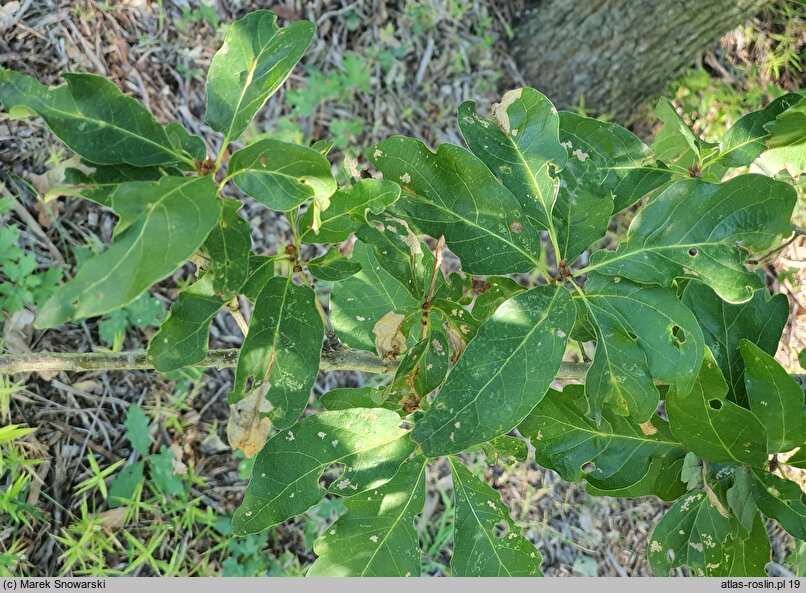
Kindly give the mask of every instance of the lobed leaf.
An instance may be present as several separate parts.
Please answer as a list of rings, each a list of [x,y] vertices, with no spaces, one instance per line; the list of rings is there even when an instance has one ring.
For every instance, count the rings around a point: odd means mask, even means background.
[[[453,551],[451,567],[453,576],[498,577],[527,576],[543,576],[540,567],[542,557],[533,544],[520,534],[520,530],[512,519],[498,492],[476,477],[456,459],[451,456],[450,461],[456,510]]]
[[[539,286],[507,300],[482,326],[454,367],[431,407],[416,424],[413,435],[427,456],[432,457],[457,452],[492,439],[513,429],[543,397],[557,373],[566,347],[567,337],[574,323],[575,309],[569,292],[563,287]]]
[[[319,369],[324,328],[314,303],[315,295],[311,288],[294,284],[291,278],[274,277],[264,286],[257,297],[249,324],[249,331],[240,349],[233,388],[229,396],[230,403],[236,403],[264,383],[271,383],[266,395],[273,408],[269,415],[276,428],[286,428],[295,422],[306,406]]]
[[[422,512],[425,500],[425,459],[419,457],[403,464],[398,472],[390,481],[365,495],[358,495],[346,498],[344,504],[348,511],[316,540],[313,550],[318,556],[308,571],[307,576],[323,576],[332,577],[353,576],[398,577],[421,576],[421,553],[418,534],[414,522],[418,514]]]
[[[125,229],[117,232],[112,245],[105,251],[93,257],[80,266],[74,278],[58,288],[42,307],[36,321],[37,328],[55,327],[71,320],[104,314],[130,303],[149,287],[172,273],[199,248],[219,218],[221,208],[217,199],[215,183],[210,177],[165,177],[156,182],[129,182],[121,184],[112,195],[113,209],[121,215],[120,225]]]
[[[400,416],[391,410],[355,408],[344,410],[319,413],[305,418],[290,428],[283,430],[270,439],[256,457],[251,480],[245,492],[243,502],[234,514],[232,524],[234,532],[239,535],[256,533],[303,512],[321,500],[327,492],[319,483],[321,475],[329,466],[344,465],[346,471],[330,486],[330,491],[343,495],[356,495],[379,487],[393,478],[401,465],[414,449],[407,430],[400,428]]]

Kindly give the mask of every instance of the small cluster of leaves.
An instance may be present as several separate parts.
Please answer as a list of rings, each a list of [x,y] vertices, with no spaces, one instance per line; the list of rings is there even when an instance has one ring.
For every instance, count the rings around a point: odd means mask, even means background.
[[[206,123],[224,137],[216,159],[207,158],[203,142],[174,122],[162,127],[141,105],[98,76],[66,73],[67,84],[50,89],[21,74],[0,69],[0,102],[14,115],[36,113],[84,162],[82,169],[69,171],[65,193],[95,201],[119,215],[111,247],[86,262],[40,309],[36,324],[47,328],[125,307],[190,259],[198,263],[198,280],[183,288],[149,347],[149,358],[162,373],[193,365],[205,358],[211,319],[242,296],[254,303],[230,395],[236,439],[246,451],[259,449],[249,486],[231,524],[236,535],[254,534],[304,512],[330,494],[343,497],[347,512],[315,542],[312,575],[419,575],[422,562],[414,521],[424,506],[426,466],[438,456],[450,457],[455,514],[451,572],[463,576],[540,575],[541,556],[514,524],[497,492],[464,467],[457,454],[473,450],[525,459],[526,444],[509,433],[515,428],[532,442],[538,462],[569,480],[585,480],[591,494],[627,497],[653,495],[676,503],[657,525],[648,544],[650,564],[659,575],[683,564],[701,575],[762,575],[771,550],[761,516],[775,519],[796,538],[804,539],[806,503],[798,485],[776,474],[767,459],[802,446],[806,432],[803,391],[772,358],[787,316],[785,297],[769,297],[762,277],[749,267],[789,238],[796,190],[782,178],[804,172],[804,96],[790,93],[739,120],[718,143],[705,142],[688,129],[668,101],[657,108],[664,127],[650,148],[625,128],[555,109],[547,98],[530,87],[508,92],[487,119],[469,101],[459,107],[458,123],[468,148],[443,143],[435,152],[419,140],[396,135],[367,152],[384,179],[358,174],[340,188],[332,175],[328,141],[305,147],[267,138],[235,150],[216,181],[225,154],[301,58],[315,30],[303,20],[279,29],[274,14],[259,10],[232,24],[208,71]],[[341,389],[321,397],[326,411],[301,418],[316,380],[325,333],[330,346],[369,350],[399,362],[394,378],[382,388]],[[249,225],[239,214],[240,201],[223,195],[229,183],[267,208],[287,214],[294,240],[270,256],[252,253]],[[596,344],[584,385],[551,390],[571,339]],[[603,238],[612,218],[641,200],[643,204],[616,250],[596,251],[581,270],[576,261]],[[334,282],[327,318],[309,279]],[[446,246],[461,261],[461,271],[445,276],[440,265]],[[307,262],[301,255],[301,245],[330,244],[327,254]],[[547,234],[558,269],[546,269],[542,233]],[[759,158],[774,176],[741,173]],[[545,279],[525,287],[507,275]],[[804,467],[803,448],[785,463]],[[352,235],[352,257],[342,254]]]

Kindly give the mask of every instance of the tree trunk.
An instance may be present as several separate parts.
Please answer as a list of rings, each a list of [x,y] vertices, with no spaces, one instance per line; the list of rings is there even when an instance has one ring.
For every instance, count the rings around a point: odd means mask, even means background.
[[[527,84],[543,92],[561,109],[575,108],[582,100],[586,109],[599,114],[611,114],[616,121],[629,123],[640,106],[662,93],[666,85],[725,33],[740,24],[765,4],[765,0],[531,0],[517,24],[517,33],[513,45],[513,53]]]

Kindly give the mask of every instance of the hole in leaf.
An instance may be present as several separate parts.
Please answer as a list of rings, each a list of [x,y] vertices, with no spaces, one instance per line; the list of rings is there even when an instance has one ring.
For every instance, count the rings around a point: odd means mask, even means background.
[[[254,378],[255,377],[250,375],[249,377],[248,375],[245,385],[245,391],[250,392],[248,391],[252,391],[255,382]]]
[[[494,529],[495,536],[499,538],[503,538],[506,535],[510,528],[507,522],[502,520],[497,523]]]
[[[695,248],[691,248],[688,250],[688,254],[693,257],[697,255],[698,254],[698,250]]]
[[[588,461],[581,466],[581,470],[585,473],[590,473],[596,469],[596,466],[594,462],[590,461]]]
[[[712,409],[717,410],[721,409],[722,405],[722,401],[718,399],[713,399],[709,401],[709,405]]]

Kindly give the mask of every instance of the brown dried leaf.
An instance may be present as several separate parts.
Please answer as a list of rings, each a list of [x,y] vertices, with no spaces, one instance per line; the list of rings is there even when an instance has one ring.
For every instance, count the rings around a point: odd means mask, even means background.
[[[227,436],[231,447],[242,451],[247,458],[251,458],[262,448],[266,441],[271,428],[271,420],[267,417],[261,417],[272,410],[272,405],[265,397],[271,383],[264,383],[254,390],[246,397],[230,407],[230,416],[227,427]]]
[[[382,359],[386,359],[393,358],[406,351],[406,340],[400,329],[405,319],[404,315],[390,311],[377,321],[373,329],[375,337],[375,345],[378,352]]]

